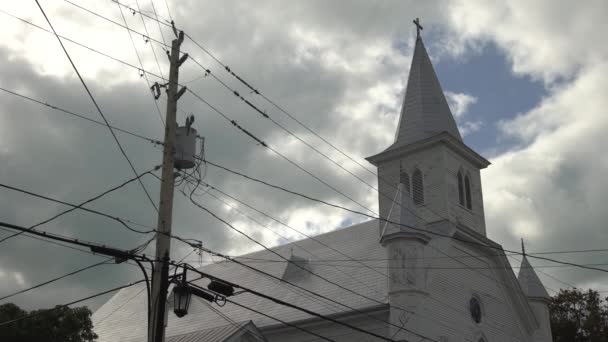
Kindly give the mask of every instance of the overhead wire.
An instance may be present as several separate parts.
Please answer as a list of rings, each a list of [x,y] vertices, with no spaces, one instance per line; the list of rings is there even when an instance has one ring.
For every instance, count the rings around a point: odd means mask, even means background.
[[[99,125],[106,126],[105,123],[67,109],[56,106],[45,101],[28,96],[5,88],[1,87],[0,86],[0,90],[4,92],[15,96],[38,104],[75,117],[80,118]],[[112,128],[115,130],[132,136],[149,142],[155,145],[163,145],[163,143],[157,139],[146,137],[140,134],[117,127],[112,124]]]
[[[101,109],[73,61],[63,43],[38,0],[35,1],[46,20],[58,41],[62,49],[83,86],[98,112],[107,126],[122,155],[127,161],[131,169],[136,176],[139,175],[133,164],[126,153],[114,131],[103,113]],[[158,209],[155,203],[152,199],[141,179],[137,178],[146,196],[157,213],[158,213]]]
[[[99,266],[108,264],[108,260],[96,263],[95,263],[60,276],[51,279],[35,285],[12,293],[4,296],[0,297],[0,301],[4,300],[23,293],[30,291],[49,284],[71,276],[85,271]]]
[[[365,313],[360,310],[310,290],[283,279],[240,262],[237,260],[227,257],[220,253],[214,252],[207,249],[202,249],[205,251],[221,257],[236,263],[254,271],[270,277],[276,280],[290,285],[311,294],[324,299],[358,313]],[[289,262],[291,261],[263,244],[237,228],[213,212],[192,199],[192,197],[189,197],[192,204],[205,211],[216,219],[232,229],[276,256]],[[291,263],[295,266],[335,286],[353,294],[374,302],[386,304],[375,299],[343,286],[327,278],[302,267],[296,263]],[[430,341],[436,341],[413,331],[403,328],[407,331],[420,337],[422,337]],[[188,197],[183,190],[179,191],[185,196]],[[392,325],[392,323],[383,321],[385,323]],[[408,311],[404,309],[396,307],[401,310]],[[368,317],[374,318],[372,315]]]
[[[459,308],[455,308],[454,306],[444,302],[430,295],[429,298],[441,304],[449,307],[453,310],[458,313],[460,312]],[[360,264],[377,273],[384,278],[388,278],[388,275],[380,271],[376,268],[370,267],[363,263]],[[301,266],[296,263],[292,263],[295,266],[315,276],[320,277],[319,275]],[[374,299],[363,295],[359,293],[344,287],[341,288],[348,290],[353,293],[373,301]],[[495,324],[487,325],[492,328],[508,334],[510,333],[505,331],[496,325]],[[422,336],[407,329],[402,326],[398,326],[389,322],[382,322],[387,323],[390,325],[393,325],[403,330],[411,332],[420,336]],[[401,310],[408,311],[403,308],[393,304],[392,307],[396,309]],[[496,280],[482,273],[479,273],[493,281],[497,281]],[[283,257],[280,257],[286,262],[290,263],[292,262]],[[241,234],[247,237],[252,240],[249,236],[237,230]],[[331,283],[332,282],[322,277],[320,278]],[[384,303],[376,300],[380,305]],[[513,287],[505,284],[503,284],[510,288]],[[265,225],[260,225],[268,229]],[[374,317],[369,315],[365,315],[371,317],[377,319]],[[266,246],[259,244],[264,248]],[[261,274],[265,274],[264,272],[260,272]],[[276,276],[272,278],[278,279]],[[353,309],[345,305],[347,308]],[[259,222],[255,221],[254,222],[259,224]],[[289,281],[288,284],[292,284]],[[463,262],[462,264],[466,266]],[[358,312],[356,309],[354,311]],[[222,222],[226,223],[225,221]]]
[[[259,310],[253,309],[252,307],[244,305],[235,301],[226,298],[226,302],[227,302],[250,311],[260,315],[274,320],[284,325],[289,326],[326,341],[337,342],[337,341],[319,334],[311,330],[303,328],[297,325],[267,314]]]
[[[60,305],[58,305],[52,308],[44,310],[39,310],[33,313],[14,319],[2,322],[0,322],[0,326],[12,324],[25,319],[29,319],[44,313],[68,307],[71,305],[86,301],[106,294],[110,293],[144,282],[144,279],[120,286],[101,292],[79,299]]]
[[[207,160],[205,162],[215,167],[244,178],[294,195],[303,198],[339,209],[380,221],[415,230],[422,231],[429,234],[447,238],[473,245],[497,250],[503,252],[507,252],[518,255],[522,255],[522,253],[517,251],[508,250],[501,247],[475,241],[462,239],[454,236],[412,226],[400,223],[380,217],[371,215],[319,199],[267,182],[247,175],[241,172],[236,171]],[[608,270],[599,268],[585,266],[574,263],[552,259],[536,255],[531,255],[525,254],[532,258],[539,259],[572,266],[593,270],[604,272],[608,272]]]
[[[123,301],[120,305],[115,308],[108,314],[102,318],[94,322],[97,326],[130,302],[138,296],[145,290],[146,290],[146,287],[141,287],[143,288],[128,299]],[[177,262],[178,264],[182,262],[193,253],[196,249],[192,249],[194,250],[192,251],[183,257],[178,261]],[[171,270],[170,269],[169,274],[173,271]],[[173,266],[175,270],[175,268],[177,267]]]
[[[290,159],[275,149],[269,146],[241,126],[234,120],[230,119],[218,109],[205,100],[198,94],[189,89],[187,89],[191,94],[211,108],[244,133],[251,137],[263,146],[264,146],[297,168],[344,197],[357,204],[361,207],[373,213],[370,209],[356,200],[342,192],[310,171]],[[131,31],[141,35],[142,34],[99,14],[91,10],[87,9],[68,0],[63,0],[66,2],[117,25],[125,28],[131,32]],[[252,104],[249,101],[249,105],[254,107],[261,114],[267,117],[269,116],[264,113]],[[235,95],[247,102],[248,101],[235,91]],[[120,3],[119,1],[113,1],[122,6],[129,7]],[[193,59],[195,63],[202,66],[199,62]],[[148,16],[149,18],[154,19],[153,17]],[[160,43],[159,41],[154,40],[155,42]],[[142,15],[144,14],[140,11]],[[277,121],[276,123],[280,125]]]
[[[63,211],[47,219],[33,225],[28,228],[28,230],[33,230],[37,227],[52,221],[60,217],[77,209],[92,213],[109,218],[119,223],[124,227],[131,231],[138,233],[145,234],[153,232],[155,230],[146,231],[142,231],[131,227],[121,218],[100,212],[96,210],[85,208],[84,205],[92,202],[112,192],[122,188],[132,182],[139,179],[146,174],[150,174],[158,168],[154,168],[124,182],[103,192],[102,193],[84,201],[77,205],[42,195],[10,185],[0,183],[0,187],[8,189],[57,203],[71,207],[71,208]],[[0,243],[1,243],[9,239],[22,234],[24,232],[19,232],[7,237],[0,239]]]
[[[228,116],[216,107],[211,104],[198,94],[190,89],[186,90],[200,101],[204,103],[215,112],[238,129],[266,148],[292,165],[340,195],[370,212],[376,213],[350,196],[346,194],[330,184],[329,183],[286,156],[257,137]]]
[[[143,63],[136,46],[130,29],[128,29],[128,24],[123,12],[122,7],[118,6],[120,13],[124,23],[125,27],[127,27],[127,32],[131,41],[132,45],[142,70],[144,69]],[[164,129],[165,123],[163,117],[154,94],[150,90],[152,89],[150,81],[146,73],[142,71],[143,72],[139,75],[143,75],[147,85],[147,89],[150,93],[150,95],[153,101],[163,127]],[[152,48],[153,53],[161,75],[162,77],[162,72],[152,44],[150,44]],[[149,37],[149,34],[142,14],[141,16],[142,22],[147,36],[145,37]],[[139,6],[137,0],[136,1],[137,5],[139,9]],[[143,38],[146,39],[146,43],[149,38]]]
[[[374,337],[380,339],[388,341],[396,342],[396,341],[386,337],[350,324],[319,313],[279,299],[262,293],[244,286],[236,284],[201,271],[192,266],[188,265],[188,269],[205,277],[214,280],[220,281],[235,288],[243,290],[254,295],[271,301],[277,304],[284,306],[303,312],[307,314],[348,328]],[[229,299],[225,300],[229,302]],[[436,340],[428,339],[432,341]],[[425,337],[420,335],[418,336]]]

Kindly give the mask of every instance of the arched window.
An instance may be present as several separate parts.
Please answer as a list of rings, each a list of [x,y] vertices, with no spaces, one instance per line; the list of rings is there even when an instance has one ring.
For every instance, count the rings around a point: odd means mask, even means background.
[[[458,178],[458,188],[459,204],[463,206],[465,205],[464,185],[463,178],[461,171],[459,171],[457,176]]]
[[[403,184],[403,189],[409,193],[410,191],[410,181],[409,176],[406,172],[402,172],[400,175],[400,184]]]
[[[416,169],[413,173],[412,179],[412,183],[413,201],[414,203],[419,205],[424,203],[424,191],[423,178],[422,174],[419,169]]]
[[[464,183],[466,199],[466,207],[471,210],[472,209],[471,190],[469,177],[467,174],[464,179]]]

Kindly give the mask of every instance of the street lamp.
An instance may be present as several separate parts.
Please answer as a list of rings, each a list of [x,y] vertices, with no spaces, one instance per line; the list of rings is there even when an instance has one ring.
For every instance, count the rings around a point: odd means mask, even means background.
[[[176,284],[173,289],[174,305],[174,312],[176,316],[181,318],[187,314],[191,299],[192,292],[186,280],[186,270],[184,267],[184,271],[182,277],[181,282]]]
[[[192,295],[199,297],[212,303],[214,302],[218,303],[218,300],[224,299],[225,304],[225,297],[232,296],[234,293],[234,289],[231,285],[221,282],[213,280],[209,283],[208,287],[213,293],[200,287],[195,284],[191,284],[187,282],[186,273],[186,267],[184,267],[184,271],[181,278],[181,281],[177,282],[173,289],[174,305],[174,312],[176,316],[180,318],[187,315]]]

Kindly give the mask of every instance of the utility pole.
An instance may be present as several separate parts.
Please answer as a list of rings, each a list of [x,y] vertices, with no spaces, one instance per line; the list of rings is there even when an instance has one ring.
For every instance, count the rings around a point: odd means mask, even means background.
[[[173,30],[177,38],[172,41],[171,51],[169,55],[170,63],[169,81],[165,86],[167,90],[167,100],[164,143],[160,199],[156,238],[156,257],[155,266],[152,274],[151,303],[151,314],[148,335],[148,342],[163,342],[165,329],[165,308],[168,286],[168,265],[170,258],[172,216],[174,191],[174,155],[177,123],[176,122],[177,101],[185,91],[185,87],[178,91],[179,68],[189,55],[186,54],[180,58],[180,48],[184,38],[184,31],[177,31],[173,25]],[[156,92],[154,97],[160,96],[159,84],[155,84],[152,90]]]

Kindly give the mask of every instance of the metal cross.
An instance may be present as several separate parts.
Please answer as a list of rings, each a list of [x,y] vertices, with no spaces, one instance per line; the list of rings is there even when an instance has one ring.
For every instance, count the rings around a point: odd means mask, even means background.
[[[420,31],[423,30],[423,27],[420,25],[419,18],[417,18],[412,22],[416,25],[417,33],[417,38],[420,38]]]

